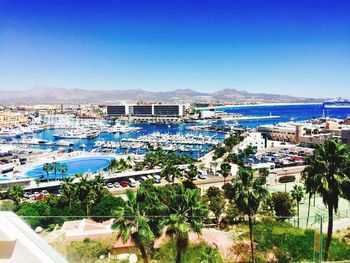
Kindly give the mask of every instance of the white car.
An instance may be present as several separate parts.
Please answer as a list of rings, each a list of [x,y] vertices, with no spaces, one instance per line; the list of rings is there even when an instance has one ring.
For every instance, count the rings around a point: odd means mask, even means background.
[[[120,183],[119,182],[115,182],[114,185],[115,188],[119,188],[120,187]]]
[[[29,199],[33,197],[33,194],[29,193],[30,192],[25,192],[24,195],[25,198]]]
[[[131,178],[129,178],[129,186],[132,187],[136,187],[137,183],[135,179]]]
[[[112,183],[108,183],[106,184],[108,188],[113,188],[114,187]]]
[[[47,190],[43,190],[41,193],[46,196],[50,194],[49,193]]]
[[[141,176],[141,180],[144,181],[148,180],[148,177],[146,176]]]
[[[153,177],[156,183],[159,184],[161,182],[161,178],[160,175],[154,175]]]
[[[207,179],[208,175],[206,171],[199,169],[198,172],[198,178],[201,179]]]
[[[154,180],[154,177],[151,175],[147,175],[147,178],[150,180]]]

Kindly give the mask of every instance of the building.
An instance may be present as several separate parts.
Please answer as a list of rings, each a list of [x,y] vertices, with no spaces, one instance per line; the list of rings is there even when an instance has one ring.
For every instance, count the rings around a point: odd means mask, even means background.
[[[19,125],[26,124],[28,120],[27,117],[22,114],[18,113],[8,112],[0,112],[0,128],[3,127],[10,127]]]
[[[303,130],[301,126],[293,123],[280,123],[282,124],[272,125],[264,125],[257,127],[257,131],[265,135],[270,139],[282,141],[295,142],[297,142],[299,139],[303,134]]]
[[[203,110],[199,112],[199,117],[203,119],[210,118],[215,118],[216,114],[216,113],[215,109],[211,109],[207,110]]]
[[[321,144],[330,139],[335,138],[333,134],[331,133],[322,133],[320,134],[316,134],[304,135],[300,136],[300,140],[299,141],[300,145],[308,147],[314,147],[318,144]]]
[[[129,115],[134,116],[142,116],[165,117],[180,117],[184,116],[185,110],[185,106],[181,104],[158,104],[144,105],[140,105],[136,104],[132,105],[124,104],[126,105],[107,105],[107,114],[117,116]]]
[[[66,263],[68,261],[49,245],[38,235],[20,218],[15,214],[11,212],[0,212],[0,262],[19,262],[17,263],[25,262],[29,263],[33,262],[38,263]]]
[[[258,150],[266,148],[266,139],[264,139],[261,133],[257,132],[250,132],[244,139],[242,143],[240,145],[240,149],[244,149],[250,146]]]

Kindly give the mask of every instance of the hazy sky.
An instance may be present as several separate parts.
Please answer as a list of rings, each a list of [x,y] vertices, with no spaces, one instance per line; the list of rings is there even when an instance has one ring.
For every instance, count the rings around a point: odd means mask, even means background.
[[[317,97],[350,97],[350,1],[322,0],[284,1],[238,0],[223,1],[217,0],[152,1],[112,0],[90,1],[36,0],[28,1],[0,0],[0,89],[26,89],[43,85],[67,88],[106,89],[118,89],[139,88],[157,91],[171,90],[178,88],[190,88],[200,91],[213,91],[225,88],[233,88],[255,92],[265,92]]]

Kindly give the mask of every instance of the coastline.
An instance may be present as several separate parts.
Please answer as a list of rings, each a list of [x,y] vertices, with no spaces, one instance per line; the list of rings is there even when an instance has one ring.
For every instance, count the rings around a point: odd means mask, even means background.
[[[322,103],[262,103],[260,104],[233,104],[221,106],[200,107],[196,107],[196,109],[200,110],[211,109],[221,109],[230,108],[249,107],[255,107],[274,106],[282,106],[305,105],[322,105]]]

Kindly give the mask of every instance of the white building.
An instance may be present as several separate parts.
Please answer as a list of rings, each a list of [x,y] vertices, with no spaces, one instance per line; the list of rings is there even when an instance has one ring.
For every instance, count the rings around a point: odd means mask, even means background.
[[[240,146],[240,150],[241,148],[242,150],[250,146],[258,150],[266,148],[265,144],[266,146],[265,140],[260,132],[250,132],[244,139]]]

